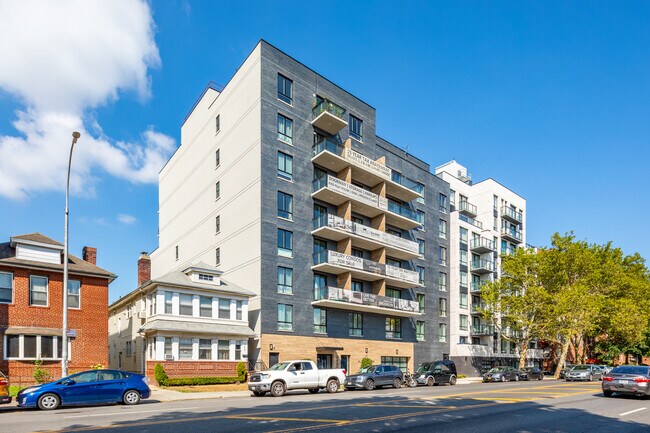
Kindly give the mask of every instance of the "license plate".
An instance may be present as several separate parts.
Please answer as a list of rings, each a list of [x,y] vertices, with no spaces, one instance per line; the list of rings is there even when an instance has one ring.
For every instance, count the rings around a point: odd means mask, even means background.
[[[618,380],[617,383],[620,384],[627,384],[630,382],[627,380]]]

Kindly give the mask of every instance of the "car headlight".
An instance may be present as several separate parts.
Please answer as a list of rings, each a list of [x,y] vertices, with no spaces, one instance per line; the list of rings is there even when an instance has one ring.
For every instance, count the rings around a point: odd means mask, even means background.
[[[361,376],[357,376],[356,380],[357,382],[361,382],[363,379],[363,377]]]
[[[265,380],[270,378],[270,374],[260,374],[260,378],[261,380]]]
[[[586,377],[587,373],[580,373],[579,375],[584,377],[585,375]]]
[[[21,391],[21,394],[28,394],[39,390],[41,388],[39,387],[29,387]]]

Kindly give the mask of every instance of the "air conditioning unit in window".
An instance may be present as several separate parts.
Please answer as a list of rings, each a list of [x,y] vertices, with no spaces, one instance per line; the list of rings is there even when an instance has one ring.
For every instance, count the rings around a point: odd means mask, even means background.
[[[173,361],[174,359],[173,355],[168,354],[166,355],[165,356],[165,360],[168,361]]]

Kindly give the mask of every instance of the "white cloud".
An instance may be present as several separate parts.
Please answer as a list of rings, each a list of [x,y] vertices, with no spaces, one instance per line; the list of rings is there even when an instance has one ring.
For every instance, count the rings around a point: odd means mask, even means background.
[[[137,220],[134,216],[127,214],[118,214],[117,216],[117,220],[121,223],[126,225],[130,225],[134,224]]]
[[[98,179],[98,169],[135,183],[151,183],[156,181],[159,170],[174,150],[175,141],[150,126],[142,133],[139,142],[124,142],[105,136],[91,109],[116,100],[125,91],[134,92],[142,101],[150,97],[150,79],[147,68],[160,66],[160,59],[154,37],[154,24],[148,3],[138,0],[87,1],[33,1],[0,2],[0,57],[3,61],[0,70],[0,87],[21,101],[24,108],[16,112],[15,127],[17,135],[0,135],[0,196],[22,200],[34,192],[64,189],[72,130],[80,131],[82,135],[75,149],[71,187],[72,193],[92,195]]]

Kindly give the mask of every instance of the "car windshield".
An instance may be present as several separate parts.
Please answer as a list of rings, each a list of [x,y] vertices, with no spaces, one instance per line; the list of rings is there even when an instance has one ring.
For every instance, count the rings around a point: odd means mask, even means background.
[[[624,374],[645,375],[650,375],[650,368],[646,367],[638,366],[620,366],[613,369],[610,373],[613,374]]]
[[[488,373],[492,373],[503,372],[504,370],[504,368],[500,367],[498,368],[493,368],[488,371]]]
[[[590,366],[588,365],[575,365],[571,370],[571,371],[588,370],[590,369]]]
[[[521,371],[528,372],[532,372],[533,370],[533,368],[529,367],[524,367],[526,368],[522,368]]]
[[[368,366],[370,367],[365,367],[360,369],[357,373],[357,374],[372,373],[375,371],[375,366]]]
[[[279,363],[272,366],[269,370],[274,371],[281,371],[285,369],[291,363],[287,362],[282,362],[284,363]]]
[[[430,363],[422,363],[417,370],[417,373],[423,373],[428,371],[431,365]]]

